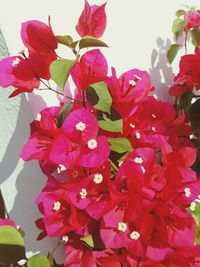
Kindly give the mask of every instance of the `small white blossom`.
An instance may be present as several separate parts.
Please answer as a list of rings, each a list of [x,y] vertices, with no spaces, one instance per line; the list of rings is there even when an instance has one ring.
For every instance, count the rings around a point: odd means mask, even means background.
[[[185,196],[189,198],[191,196],[191,192],[190,188],[186,187],[184,190]]]
[[[127,226],[126,223],[122,222],[119,222],[118,225],[118,230],[124,232],[127,230]]]
[[[80,122],[76,124],[76,129],[80,131],[84,131],[86,127],[85,123],[81,122]]]
[[[88,148],[91,149],[95,149],[97,146],[97,141],[94,139],[90,139],[88,142]]]
[[[196,203],[195,202],[191,202],[190,207],[191,211],[195,211],[196,205]]]
[[[135,163],[142,164],[143,163],[143,159],[140,157],[135,157],[134,160]]]
[[[58,200],[57,202],[54,202],[53,206],[53,210],[57,211],[60,210],[61,204]]]
[[[130,80],[129,83],[131,86],[135,86],[136,84],[137,83],[133,80]]]
[[[134,129],[135,127],[136,126],[132,123],[128,124],[130,125],[130,127]]]
[[[81,199],[85,199],[87,195],[87,190],[85,189],[81,189],[80,195]]]
[[[136,135],[136,139],[140,139],[141,138],[141,134],[138,132],[136,132],[135,137]]]
[[[130,238],[134,240],[138,240],[140,237],[140,233],[136,231],[134,231],[130,234]]]
[[[20,60],[21,59],[17,58],[12,62],[12,66],[15,66],[19,64]]]
[[[95,174],[94,177],[93,181],[97,184],[100,184],[103,180],[103,175],[101,174]]]
[[[62,239],[64,242],[68,242],[69,238],[67,235],[65,236],[63,236]]]
[[[66,170],[66,167],[64,165],[60,164],[57,169],[58,174],[61,173],[61,172]]]

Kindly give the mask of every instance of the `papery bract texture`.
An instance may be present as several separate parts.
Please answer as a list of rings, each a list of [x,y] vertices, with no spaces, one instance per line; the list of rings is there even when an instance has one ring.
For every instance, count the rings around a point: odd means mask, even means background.
[[[102,36],[106,28],[107,18],[106,16],[105,9],[106,4],[100,5],[102,6],[95,5],[91,5],[85,0],[85,6],[80,17],[77,25],[76,28],[77,31],[81,37],[89,35],[94,37],[98,38]]]

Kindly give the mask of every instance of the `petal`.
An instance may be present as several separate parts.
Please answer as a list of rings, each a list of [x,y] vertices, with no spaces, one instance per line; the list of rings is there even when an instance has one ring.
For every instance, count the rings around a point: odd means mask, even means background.
[[[77,163],[78,164],[81,166],[90,168],[92,167],[96,167],[101,165],[108,160],[108,159],[110,152],[110,147],[106,137],[105,136],[101,136],[96,139],[97,145],[97,147],[93,149],[90,149],[86,146],[82,147],[81,152],[79,159]]]
[[[45,23],[36,20],[33,20],[22,23],[21,34],[22,40],[24,44],[29,50],[31,52],[38,52],[47,53],[51,51],[56,49],[58,45],[58,43],[52,31]]]
[[[65,136],[65,135],[61,134],[55,139],[54,145],[53,143],[52,148],[49,156],[51,161],[57,164],[61,164],[70,169],[74,167],[76,164],[77,163],[80,152],[80,147],[79,145],[72,142]]]
[[[80,108],[82,109],[77,109],[71,112],[65,120],[62,127],[65,133],[70,139],[75,141],[76,143],[81,142],[79,138],[85,142],[96,137],[98,132],[98,123],[96,118],[92,113],[88,111],[84,108]],[[79,123],[83,124],[84,128],[82,131],[77,129]]]

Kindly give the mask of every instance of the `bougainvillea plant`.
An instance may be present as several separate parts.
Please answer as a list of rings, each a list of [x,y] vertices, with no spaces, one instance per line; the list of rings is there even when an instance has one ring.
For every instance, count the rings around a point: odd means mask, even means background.
[[[183,10],[178,10],[172,28],[176,40],[168,49],[167,54],[170,64],[180,49],[185,46],[185,53],[180,60],[180,69],[169,92],[175,99],[174,105],[157,99],[152,95],[153,88],[148,72],[134,68],[119,75],[114,67],[109,71],[107,60],[98,47],[107,47],[107,44],[100,39],[106,28],[106,20],[105,5],[91,5],[85,0],[85,6],[77,24],[76,29],[80,37],[77,41],[68,35],[55,35],[49,20],[48,24],[36,20],[28,21],[22,24],[21,35],[26,50],[15,56],[8,57],[0,61],[0,85],[4,87],[13,86],[14,90],[10,97],[26,92],[30,94],[37,90],[50,90],[62,96],[61,104],[41,110],[40,115],[30,125],[30,136],[22,149],[21,158],[26,161],[37,160],[43,173],[47,176],[46,184],[35,201],[42,216],[35,222],[39,230],[38,240],[48,237],[56,237],[60,240],[53,251],[44,257],[40,252],[27,259],[26,257],[22,230],[6,214],[3,200],[1,196],[0,243],[0,266],[55,267],[186,267],[200,267],[200,181],[198,177],[200,173],[200,105],[199,93],[200,85],[200,12],[194,8]],[[55,262],[54,251],[64,243],[65,262],[60,265]],[[75,58],[65,59],[58,57],[60,45],[64,45],[68,51],[73,52]],[[194,47],[193,52],[189,55],[187,46],[191,38]],[[72,86],[71,93],[66,93],[70,78]]]

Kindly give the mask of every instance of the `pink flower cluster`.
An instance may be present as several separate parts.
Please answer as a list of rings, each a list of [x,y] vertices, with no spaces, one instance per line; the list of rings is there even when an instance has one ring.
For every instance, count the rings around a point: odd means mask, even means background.
[[[195,222],[190,211],[191,205],[200,195],[200,182],[191,168],[196,158],[196,151],[189,137],[192,133],[184,113],[177,117],[173,106],[169,103],[158,100],[150,95],[153,89],[148,72],[132,68],[118,77],[114,68],[109,76],[107,61],[99,49],[92,49],[82,55],[72,67],[70,74],[76,86],[75,97],[70,111],[59,127],[58,121],[63,105],[42,109],[40,119],[31,122],[31,134],[22,151],[22,159],[27,160],[38,160],[42,170],[48,177],[46,184],[36,201],[42,216],[36,223],[41,232],[38,238],[51,237],[58,237],[65,242],[64,250],[66,255],[64,267],[126,267],[130,266],[145,267],[200,267],[200,245],[194,245],[195,235]],[[55,51],[58,44],[51,27],[35,21],[23,23],[22,30],[22,39],[29,52],[28,57],[11,57],[0,61],[0,85],[5,86],[12,85],[16,87],[15,95],[23,91],[29,92],[38,87],[42,79],[50,80],[49,65],[57,57]],[[89,35],[98,38],[103,34],[106,26],[105,6],[90,6],[86,1],[84,10],[76,28],[81,37]],[[102,110],[98,105],[92,104],[88,95],[90,85],[104,83],[101,94],[98,95],[98,101],[107,101],[102,96],[106,89],[111,99],[109,111]],[[176,79],[177,85],[182,84],[190,85],[191,74],[182,78],[180,73]],[[198,57],[187,56],[181,60],[181,73],[188,73],[184,59],[194,61]],[[196,82],[200,83],[195,72]]]

